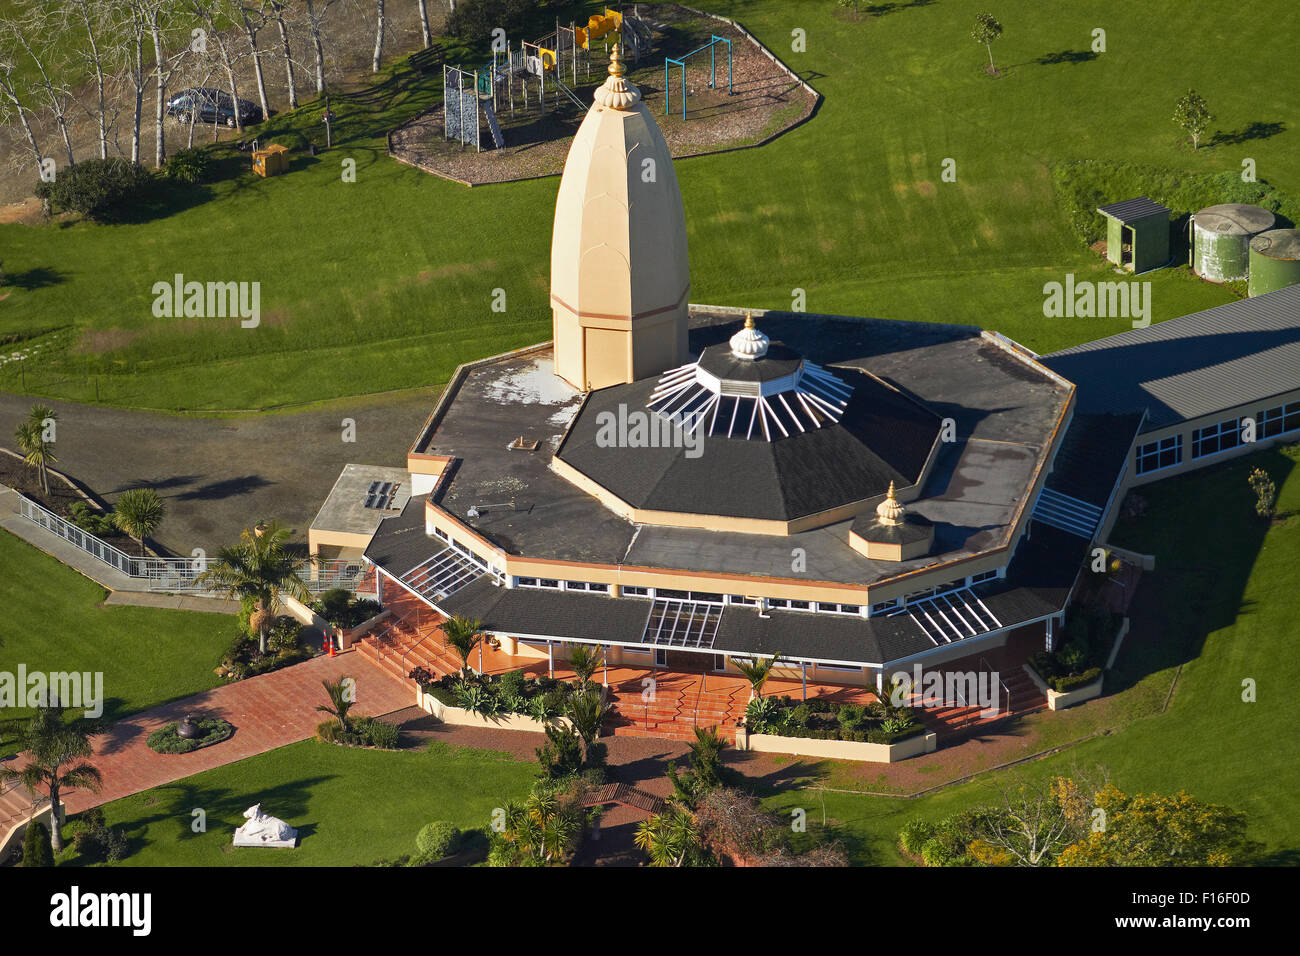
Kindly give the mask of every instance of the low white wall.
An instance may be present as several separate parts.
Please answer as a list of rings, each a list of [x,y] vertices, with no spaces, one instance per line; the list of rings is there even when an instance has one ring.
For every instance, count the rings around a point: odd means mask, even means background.
[[[416,691],[416,702],[419,707],[448,725],[481,727],[491,729],[523,731],[537,733],[545,733],[545,724],[533,718],[515,714],[501,714],[490,717],[486,717],[461,708],[444,704],[434,696],[423,692],[417,686]],[[557,723],[568,724],[568,718],[557,718]]]
[[[891,763],[922,754],[934,752],[937,748],[937,735],[933,733],[920,734],[892,744],[886,744],[758,734],[751,734],[743,726],[737,728],[736,743],[737,750],[744,750],[866,762]]]
[[[1022,666],[1025,672],[1046,697],[1049,709],[1055,711],[1101,696],[1104,680],[1104,672],[1093,682],[1068,692],[1059,692],[1050,687],[1029,664],[1025,662]]]
[[[21,845],[27,828],[32,822],[37,821],[44,823],[48,830],[50,825],[51,815],[51,807],[47,804],[28,819],[13,825],[0,841],[0,863],[6,862],[10,856],[16,853]]]

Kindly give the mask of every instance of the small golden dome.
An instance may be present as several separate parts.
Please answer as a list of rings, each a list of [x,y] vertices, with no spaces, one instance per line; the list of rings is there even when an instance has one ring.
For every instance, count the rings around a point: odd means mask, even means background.
[[[876,509],[877,517],[881,524],[892,526],[902,523],[906,510],[902,503],[897,500],[896,495],[895,484],[891,480],[886,499],[879,504]]]

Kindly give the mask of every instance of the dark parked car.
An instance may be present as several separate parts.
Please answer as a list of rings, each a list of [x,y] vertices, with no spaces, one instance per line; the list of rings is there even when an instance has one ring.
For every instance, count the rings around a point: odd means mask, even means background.
[[[192,118],[197,122],[207,124],[218,122],[230,127],[236,126],[231,94],[215,88],[200,87],[183,89],[167,101],[167,113],[188,124]],[[264,119],[261,108],[254,103],[241,99],[238,101],[239,117],[243,125],[258,123]]]

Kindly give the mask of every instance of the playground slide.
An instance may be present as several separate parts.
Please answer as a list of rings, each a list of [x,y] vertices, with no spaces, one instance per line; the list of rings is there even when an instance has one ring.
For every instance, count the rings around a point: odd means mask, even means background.
[[[486,117],[493,140],[496,149],[504,148],[504,139],[494,107],[491,98],[481,100],[484,113]]]

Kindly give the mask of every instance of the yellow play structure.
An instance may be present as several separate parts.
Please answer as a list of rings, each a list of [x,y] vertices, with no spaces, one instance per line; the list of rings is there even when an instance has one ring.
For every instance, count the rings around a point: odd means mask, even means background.
[[[603,14],[590,16],[586,28],[578,27],[574,30],[577,45],[583,49],[589,49],[589,39],[597,39],[615,31],[622,31],[622,13],[606,8]]]

